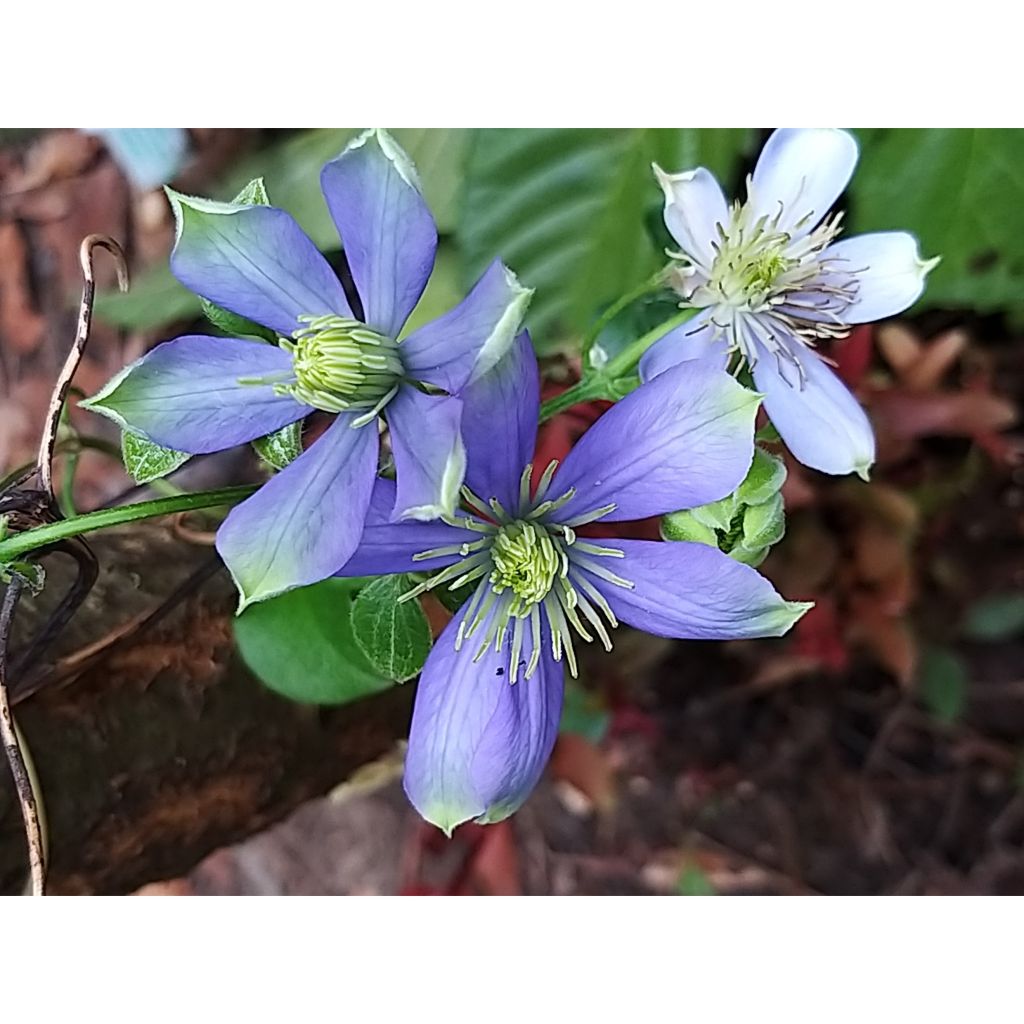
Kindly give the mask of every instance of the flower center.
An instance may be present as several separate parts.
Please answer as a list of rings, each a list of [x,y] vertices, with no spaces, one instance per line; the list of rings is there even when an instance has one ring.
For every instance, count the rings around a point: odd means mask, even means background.
[[[514,593],[516,607],[526,608],[541,601],[548,594],[561,567],[561,559],[552,538],[544,527],[517,520],[498,529],[491,552],[494,568],[489,577],[494,593],[501,594],[507,589]]]
[[[548,624],[553,658],[558,662],[564,654],[571,673],[576,674],[574,635],[588,642],[596,635],[609,651],[612,645],[606,623],[614,629],[618,621],[600,589],[611,586],[631,589],[634,585],[603,566],[603,558],[623,558],[622,550],[600,546],[578,538],[574,528],[602,518],[615,508],[613,504],[559,521],[558,512],[575,496],[574,488],[554,500],[546,496],[558,462],[550,463],[531,497],[532,466],[528,465],[522,475],[517,509],[510,514],[495,497],[486,502],[464,487],[462,491],[465,511],[445,521],[480,535],[477,540],[415,554],[416,561],[456,555],[456,560],[401,596],[402,602],[445,583],[453,591],[475,582],[475,591],[467,602],[455,645],[457,650],[469,639],[478,636],[477,659],[490,647],[499,651],[508,638],[511,648],[509,681],[515,683],[521,672],[528,680],[536,669],[542,653],[542,616]],[[530,639],[531,656],[521,663],[519,658],[528,634]]]
[[[376,413],[393,397],[403,373],[397,342],[349,318],[332,314],[318,317],[303,316],[298,319],[306,325],[293,332],[293,340],[281,339],[281,346],[293,354],[294,382],[275,386],[278,392],[289,394],[299,401],[326,412],[337,413],[358,409],[369,409]]]

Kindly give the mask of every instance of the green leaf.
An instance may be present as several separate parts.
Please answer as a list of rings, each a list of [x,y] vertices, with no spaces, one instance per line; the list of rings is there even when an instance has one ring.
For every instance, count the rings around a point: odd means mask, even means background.
[[[717,895],[715,888],[705,872],[695,863],[691,861],[684,867],[677,884],[677,893],[682,896],[710,896]]]
[[[606,736],[611,722],[611,713],[603,704],[598,695],[584,688],[575,677],[566,676],[563,705],[559,728],[560,732],[582,736],[595,745],[602,742]]]
[[[1024,592],[1009,592],[987,596],[974,603],[968,612],[963,631],[968,639],[987,642],[999,642],[1007,640],[1024,632]]]
[[[260,457],[275,470],[283,470],[302,453],[301,437],[302,427],[301,420],[283,427],[269,435],[252,441],[252,446]]]
[[[1020,227],[1020,211],[1024,205],[1024,134],[1018,130],[990,129],[877,129],[859,133],[862,144],[861,163],[852,180],[849,234],[881,230],[907,230],[919,237],[923,258],[941,256],[943,260],[929,276],[923,302],[928,305],[970,306],[980,312],[1010,308],[1024,315],[1024,233]]]
[[[258,678],[273,691],[298,702],[333,705],[347,703],[389,688],[394,682],[371,665],[356,643],[352,631],[350,616],[354,595],[370,581],[360,578],[331,578],[315,585],[297,589],[250,607],[234,621],[235,640],[243,660]]]
[[[650,169],[654,160],[671,172],[704,164],[728,182],[752,135],[744,129],[483,129],[476,131],[470,146],[458,236],[465,263],[466,284],[476,279],[493,259],[501,258],[527,286],[538,289],[528,320],[540,350],[550,349],[563,333],[580,332],[595,312],[645,279],[666,259],[652,241],[645,223],[647,212],[660,210],[661,195]]]
[[[322,166],[340,153],[357,129],[318,129],[297,134],[241,162],[217,194],[224,196],[235,195],[260,175],[267,182],[266,191],[273,196],[275,206],[288,210],[322,251],[337,251],[342,247],[320,191],[319,178]],[[395,129],[392,134],[416,164],[427,202],[442,234],[454,229],[456,200],[460,192],[468,129]],[[199,314],[200,300],[176,281],[165,264],[140,276],[126,295],[108,291],[97,297],[96,314],[112,325],[135,329],[150,329]]]
[[[356,642],[372,666],[384,676],[403,682],[416,676],[422,668],[431,647],[431,637],[427,619],[418,602],[412,600],[400,603],[398,598],[413,586],[403,574],[377,578],[360,592],[351,608],[351,625]]]
[[[953,652],[942,648],[929,648],[924,652],[918,674],[917,688],[922,701],[935,718],[944,723],[951,724],[961,717],[966,705],[968,674],[964,661]]]
[[[122,456],[125,467],[137,484],[144,484],[166,476],[182,466],[191,458],[190,454],[163,447],[138,434],[125,430],[122,433]]]

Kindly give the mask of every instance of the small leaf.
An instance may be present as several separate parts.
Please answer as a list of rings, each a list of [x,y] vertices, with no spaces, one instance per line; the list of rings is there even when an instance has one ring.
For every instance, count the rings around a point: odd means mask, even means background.
[[[126,430],[122,432],[122,456],[125,467],[137,484],[144,484],[166,476],[183,465],[191,458],[190,454],[163,447],[138,434]]]
[[[374,669],[355,642],[350,621],[353,598],[369,581],[361,578],[331,578],[314,585],[294,590],[250,607],[234,621],[235,640],[242,658],[255,675],[271,690],[298,702],[332,705],[347,703],[389,688],[393,681]]]
[[[951,724],[961,717],[965,708],[968,682],[968,673],[963,660],[953,652],[942,648],[929,648],[924,653],[918,675],[917,690],[924,704],[935,718],[944,723]]]
[[[302,423],[298,421],[282,428],[271,434],[251,442],[258,455],[275,470],[283,470],[302,453],[301,441]]]
[[[0,580],[6,584],[11,582],[12,578],[17,578],[21,583],[33,596],[37,596],[44,588],[46,575],[44,567],[37,563],[19,560],[5,565],[0,565]]]
[[[987,642],[998,642],[1006,640],[1024,632],[1024,592],[1010,592],[987,596],[973,604],[968,613],[964,626],[964,634],[968,639]]]
[[[431,647],[430,629],[425,614],[417,601],[399,602],[398,598],[413,586],[405,575],[378,577],[359,593],[351,608],[351,625],[356,642],[374,669],[389,678],[403,682],[416,676],[422,668]]]

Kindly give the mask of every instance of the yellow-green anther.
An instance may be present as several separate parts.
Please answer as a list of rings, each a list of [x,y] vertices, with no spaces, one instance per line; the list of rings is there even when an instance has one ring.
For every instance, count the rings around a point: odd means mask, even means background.
[[[396,342],[351,319],[334,314],[316,317],[306,316],[299,318],[306,325],[294,332],[292,339],[281,339],[281,346],[292,353],[294,381],[276,386],[278,392],[290,394],[299,401],[327,412],[338,413],[355,409],[373,409],[394,390],[403,373]]]

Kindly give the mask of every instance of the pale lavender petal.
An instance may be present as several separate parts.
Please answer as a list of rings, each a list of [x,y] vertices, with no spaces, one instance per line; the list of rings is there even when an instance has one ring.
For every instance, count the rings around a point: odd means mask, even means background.
[[[299,458],[269,480],[254,495],[232,510],[217,533],[217,549],[230,571],[240,593],[240,609],[296,587],[314,583],[336,573],[348,561],[360,541],[375,477],[378,451],[378,435],[375,423],[352,429],[352,414],[342,415]]]
[[[825,251],[823,258],[839,272],[855,274],[859,287],[856,299],[843,311],[842,318],[848,323],[865,323],[894,315],[910,307],[923,293],[926,276],[938,260],[921,260],[917,240],[906,232],[880,232],[853,237],[834,244]]]
[[[397,480],[397,494],[392,520],[410,519],[429,521],[455,512],[466,469],[466,454],[461,435],[462,400],[453,396],[427,395],[411,385],[404,385],[388,405],[385,414],[390,430]]]
[[[560,523],[614,502],[615,507],[606,520],[639,519],[713,502],[732,492],[744,478],[753,460],[754,420],[760,397],[739,385],[729,374],[700,362],[687,362],[668,370],[627,396],[607,411],[573,448],[554,477],[549,494],[555,498],[574,486],[576,494],[556,515]]]
[[[795,458],[805,465],[833,475],[856,473],[865,478],[875,459],[875,442],[872,427],[862,407],[833,371],[814,352],[796,347],[797,355],[804,369],[804,381],[800,379],[795,368],[785,361],[780,365],[767,355],[759,359],[753,371],[756,386],[763,395],[766,412]]]
[[[460,560],[462,555],[455,553],[429,559],[416,560],[414,556],[427,551],[480,541],[481,534],[449,525],[439,521],[425,523],[413,521],[393,522],[391,518],[396,498],[396,486],[393,480],[378,479],[375,484],[359,545],[352,557],[336,575],[343,576],[370,576],[400,573],[433,571]]]
[[[187,288],[215,304],[264,325],[288,338],[299,326],[299,316],[331,314],[352,315],[339,280],[323,256],[290,215],[282,210],[265,206],[240,206],[183,196],[168,190],[177,218],[177,238],[170,262],[172,272]]]
[[[729,222],[729,212],[725,197],[713,173],[702,167],[676,174],[667,174],[656,165],[653,170],[665,196],[664,219],[666,226],[684,254],[707,275],[716,256],[713,246],[720,238],[718,227],[725,227]]]
[[[219,451],[270,433],[307,415],[312,410],[287,396],[277,395],[270,384],[242,385],[239,380],[290,377],[293,357],[279,347],[249,340],[194,335],[163,343],[118,373],[99,393],[80,405],[115,421],[123,428],[138,432],[159,445],[194,454]]]
[[[404,340],[400,349],[407,372],[412,378],[430,383],[453,394],[458,394],[466,384],[490,370],[508,351],[519,331],[533,290],[523,288],[511,271],[497,261],[492,264],[465,299],[455,309],[417,330]]]
[[[507,511],[517,508],[521,473],[534,456],[540,399],[540,384],[537,360],[528,334],[524,331],[516,340],[506,357],[462,392],[463,405],[462,434],[467,453],[466,485],[485,501],[496,497]]]
[[[605,597],[614,613],[621,621],[649,633],[670,638],[720,640],[782,636],[811,605],[804,602],[786,602],[757,570],[731,559],[716,548],[692,542],[662,542],[601,539],[601,546],[623,551],[623,558],[598,558],[599,563],[635,586],[631,589],[609,583],[585,570],[573,569],[584,573]]]
[[[468,640],[458,652],[453,645],[465,610],[452,620],[431,651],[419,680],[406,760],[404,786],[409,799],[423,817],[450,835],[455,826],[471,819],[486,823],[504,820],[522,805],[541,777],[557,736],[563,696],[564,675],[562,665],[552,659],[548,627],[542,631],[543,652],[534,675],[511,682],[509,644],[498,654],[492,648],[475,661],[476,646]],[[521,657],[528,661],[533,648],[528,636]]]
[[[774,218],[779,215],[778,229],[799,236],[810,231],[823,219],[849,182],[858,158],[857,144],[851,134],[838,129],[806,129],[778,129],[772,134],[761,153],[752,178],[750,197],[756,215]]]
[[[729,343],[725,333],[710,322],[715,312],[713,307],[700,312],[691,320],[671,330],[646,350],[639,363],[639,374],[642,381],[649,381],[671,367],[690,361],[701,361],[722,370],[727,368],[729,361]]]
[[[320,180],[327,204],[340,234],[367,324],[389,337],[396,337],[422,294],[433,267],[437,243],[437,228],[421,193],[414,165],[393,138],[383,130],[371,130],[354,139],[340,156],[323,167]]]

